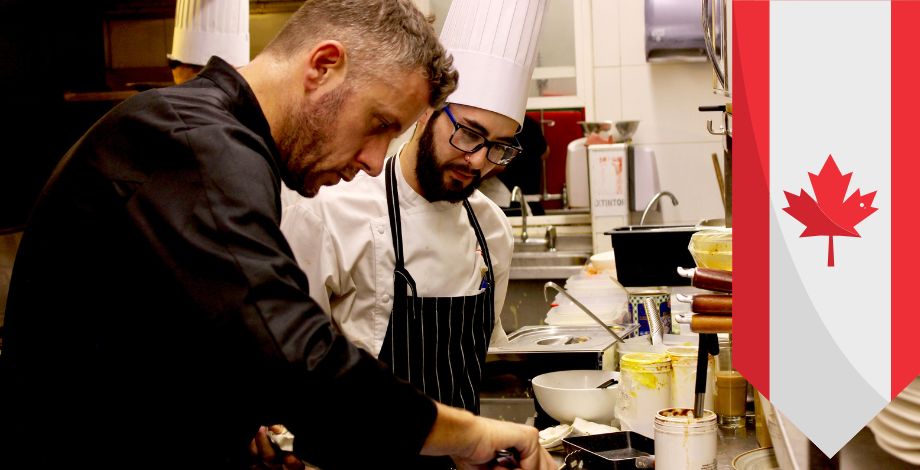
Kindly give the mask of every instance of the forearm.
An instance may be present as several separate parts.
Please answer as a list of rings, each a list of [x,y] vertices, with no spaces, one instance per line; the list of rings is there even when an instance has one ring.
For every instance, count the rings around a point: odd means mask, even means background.
[[[469,412],[437,403],[437,416],[429,434],[420,452],[424,455],[449,455],[460,469],[475,468],[488,463],[496,456],[496,451],[515,448],[521,456],[520,466],[525,469],[555,469],[552,459],[546,451],[539,446],[537,430],[532,427],[474,416]]]
[[[476,444],[470,438],[476,434],[471,434],[471,429],[476,421],[476,417],[468,411],[436,403],[437,411],[437,416],[430,432],[422,447],[421,455],[460,455],[470,451]]]

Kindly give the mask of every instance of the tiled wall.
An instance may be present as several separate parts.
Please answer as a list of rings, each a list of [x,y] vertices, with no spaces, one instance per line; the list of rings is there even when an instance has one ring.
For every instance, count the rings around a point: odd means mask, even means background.
[[[720,113],[699,113],[697,106],[725,104],[726,98],[712,93],[712,74],[708,62],[660,63],[650,64],[645,61],[644,42],[644,0],[592,0],[594,83],[594,119],[611,120],[637,119],[641,122],[633,139],[636,146],[648,147],[655,150],[662,189],[671,191],[679,198],[680,205],[672,208],[669,202],[663,203],[664,222],[695,222],[701,219],[722,217],[723,211],[710,154],[717,153],[721,158],[721,137],[710,135],[706,130],[706,119],[720,120]]]

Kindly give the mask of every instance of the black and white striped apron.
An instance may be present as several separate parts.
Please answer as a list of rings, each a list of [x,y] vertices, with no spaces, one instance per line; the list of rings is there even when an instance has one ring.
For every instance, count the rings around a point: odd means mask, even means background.
[[[378,358],[390,366],[395,375],[411,383],[428,396],[444,404],[464,408],[478,415],[479,409],[479,387],[495,317],[494,304],[494,282],[492,266],[485,238],[468,200],[463,201],[471,226],[475,233],[488,271],[484,273],[484,290],[476,295],[453,297],[418,297],[415,281],[405,268],[397,184],[395,158],[390,158],[387,163],[385,176],[390,225],[395,254],[393,306],[384,342]]]

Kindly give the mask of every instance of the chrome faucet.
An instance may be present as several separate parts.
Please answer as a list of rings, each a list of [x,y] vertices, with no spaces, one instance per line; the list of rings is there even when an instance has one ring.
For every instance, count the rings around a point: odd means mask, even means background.
[[[552,252],[556,252],[557,231],[555,226],[549,225],[546,229],[544,238],[546,247],[548,251]]]
[[[514,186],[511,192],[511,201],[519,200],[521,207],[522,227],[521,240],[525,243],[528,239],[527,226],[528,206],[522,190],[519,186]]]
[[[651,209],[659,199],[663,196],[668,196],[674,206],[677,206],[679,203],[677,199],[671,192],[667,191],[660,191],[654,195],[647,205],[641,216],[640,220],[639,225],[644,225],[646,218]]]

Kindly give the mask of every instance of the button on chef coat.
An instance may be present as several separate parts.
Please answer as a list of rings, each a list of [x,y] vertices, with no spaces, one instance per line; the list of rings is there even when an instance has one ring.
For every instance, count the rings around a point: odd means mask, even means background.
[[[286,236],[298,262],[308,276],[311,296],[333,319],[352,342],[377,356],[382,346],[392,308],[393,275],[395,260],[387,210],[384,174],[373,177],[361,172],[353,181],[323,188],[314,198],[305,198],[285,188],[282,193],[282,231]],[[396,171],[402,221],[406,268],[415,279],[419,297],[474,295],[480,293],[485,265],[463,204],[444,201],[430,202],[411,188],[401,171]],[[500,313],[506,295],[513,245],[511,226],[501,210],[478,190],[468,197],[490,249],[495,279],[495,312]],[[500,315],[496,314],[491,343],[506,341],[500,322]]]

